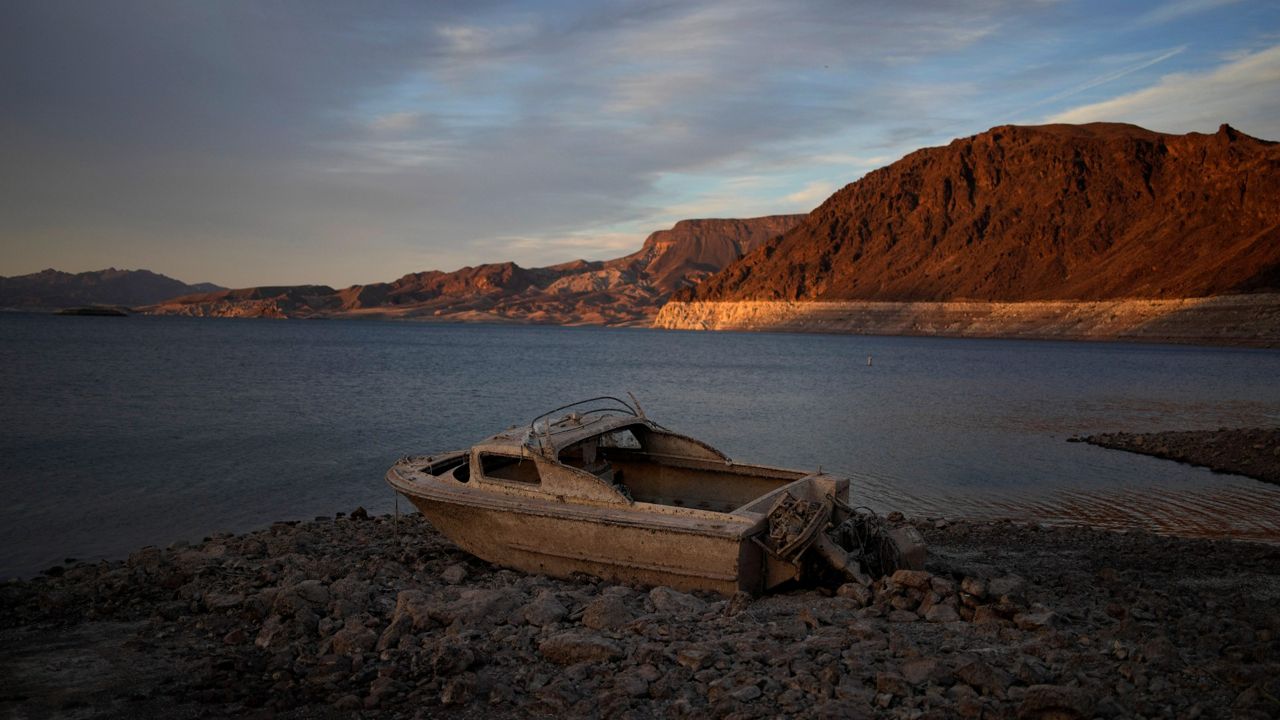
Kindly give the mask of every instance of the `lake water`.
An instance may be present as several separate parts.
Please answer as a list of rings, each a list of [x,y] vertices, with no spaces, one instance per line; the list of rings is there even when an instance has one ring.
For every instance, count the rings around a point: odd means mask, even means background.
[[[1280,540],[1280,487],[1169,462],[1065,441],[1071,434],[1121,430],[1193,429],[1280,424],[1280,351],[1149,345],[396,323],[363,321],[277,321],[162,318],[88,318],[0,312],[0,577],[28,575],[68,558],[118,558],[139,547],[350,510],[391,511],[394,499],[382,475],[399,456],[459,448],[557,405],[592,395],[635,393],[651,417],[749,462],[843,471],[853,477],[855,500],[877,509],[946,517],[1011,517],[1209,536]]]

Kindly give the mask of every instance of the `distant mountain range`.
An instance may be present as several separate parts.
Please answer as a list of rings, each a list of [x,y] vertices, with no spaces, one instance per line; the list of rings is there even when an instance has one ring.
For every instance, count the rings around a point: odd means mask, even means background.
[[[274,286],[215,291],[171,299],[141,309],[151,314],[233,317],[360,317],[405,318],[457,321],[501,321],[571,325],[582,324],[626,325],[648,323],[673,291],[694,285],[761,244],[791,229],[804,215],[781,215],[747,219],[707,219],[679,221],[673,228],[652,233],[638,252],[608,261],[578,261],[541,268],[525,268],[510,262],[469,266],[453,272],[429,271],[408,274],[394,281],[336,289],[326,286]]]
[[[188,284],[147,270],[121,270],[110,268],[102,270],[74,274],[51,269],[21,276],[7,277],[0,276],[0,308],[25,309],[53,309],[92,305],[134,306],[154,304],[173,297],[192,293],[222,290],[220,286],[209,283]]]
[[[1280,144],[1253,138],[1224,125],[1214,134],[1169,135],[1126,124],[1101,123],[1084,125],[1004,126],[942,146],[920,150],[841,189],[785,234],[771,240],[705,282],[682,291],[677,299],[711,301],[957,301],[1104,300],[1120,298],[1187,298],[1280,289]]]

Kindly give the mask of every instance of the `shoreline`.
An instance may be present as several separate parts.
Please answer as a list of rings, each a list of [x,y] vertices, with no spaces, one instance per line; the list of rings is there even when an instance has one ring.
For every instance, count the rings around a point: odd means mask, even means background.
[[[1219,345],[1271,348],[1280,346],[1280,294],[1261,293],[1166,300],[1154,299],[1129,299],[1098,301],[1036,301],[1014,302],[962,301],[928,302],[845,301],[711,301],[669,302],[660,310],[653,327],[676,330],[721,330],[902,336],[1134,342]]]
[[[1142,300],[1093,302],[1077,301],[1014,303],[967,302],[920,303],[862,302],[804,302],[768,301],[669,303],[652,316],[609,323],[578,320],[561,321],[483,313],[442,316],[407,316],[379,310],[298,316],[278,314],[212,314],[153,312],[141,307],[131,314],[140,317],[285,321],[310,320],[372,321],[443,326],[492,326],[796,333],[887,337],[1049,341],[1068,342],[1158,344],[1265,349],[1280,348],[1280,294],[1273,294],[1271,300],[1228,308],[1224,319],[1205,309],[1192,312],[1192,318],[1150,316],[1129,326],[1090,328],[1078,315],[1082,307],[1115,304],[1190,303],[1194,300]],[[11,314],[58,315],[57,309],[0,309]],[[1030,318],[1003,319],[999,316],[1020,314],[1023,306],[1042,305]],[[1087,313],[1096,316],[1106,308],[1090,307]],[[1249,299],[1256,296],[1219,296]],[[1244,320],[1230,315],[1245,314]]]
[[[221,534],[197,544],[138,550],[125,561],[78,564],[31,580],[0,583],[0,639],[8,648],[0,668],[9,680],[0,708],[37,717],[189,717],[234,714],[294,717],[409,717],[447,713],[460,717],[713,715],[928,716],[1112,717],[1160,714],[1267,717],[1280,707],[1280,550],[1273,546],[1008,522],[915,520],[931,546],[925,572],[832,593],[808,588],[761,598],[691,595],[660,588],[631,588],[583,577],[559,580],[500,569],[472,558],[438,534],[418,515],[368,517],[358,509],[352,516],[282,524],[240,535]]]
[[[1188,465],[1207,468],[1217,473],[1235,474],[1274,484],[1280,484],[1280,428],[1222,428],[1216,430],[1200,431],[1170,431],[1139,433],[1105,433],[1068,440],[1170,460]]]

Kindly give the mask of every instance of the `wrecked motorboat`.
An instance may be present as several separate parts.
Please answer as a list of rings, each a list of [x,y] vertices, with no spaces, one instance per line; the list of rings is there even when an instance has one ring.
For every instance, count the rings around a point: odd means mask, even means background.
[[[849,480],[828,474],[737,463],[708,444],[671,431],[647,418],[637,402],[605,396],[563,406],[461,451],[403,458],[386,473],[390,486],[410,500],[438,530],[465,550],[495,565],[561,577],[580,572],[622,583],[667,586],[683,590],[760,593],[789,582],[869,582],[869,578],[923,565],[925,548],[919,534],[908,524],[891,525],[866,509],[848,503]]]

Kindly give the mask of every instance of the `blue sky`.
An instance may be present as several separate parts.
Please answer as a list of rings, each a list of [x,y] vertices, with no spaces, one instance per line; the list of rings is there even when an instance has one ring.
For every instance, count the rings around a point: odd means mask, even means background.
[[[1125,121],[1168,132],[1212,132],[1224,121],[1251,135],[1280,141],[1280,3],[1216,0],[1135,3],[1026,0],[1015,2],[605,2],[601,3],[241,2],[14,0],[0,8],[0,276],[57,268],[147,267],[186,280],[237,286],[318,282],[337,286],[392,279],[407,272],[507,260],[530,266],[612,257],[634,250],[649,232],[689,217],[744,217],[811,210],[837,188],[913,150],[1009,123]]]

